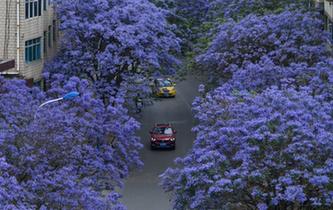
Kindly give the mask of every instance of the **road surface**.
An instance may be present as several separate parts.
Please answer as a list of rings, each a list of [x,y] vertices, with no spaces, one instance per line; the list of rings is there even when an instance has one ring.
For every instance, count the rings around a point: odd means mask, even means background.
[[[122,202],[126,205],[129,210],[168,210],[172,209],[172,204],[170,201],[170,195],[164,192],[162,188],[159,184],[160,181],[158,176],[162,173],[169,167],[173,165],[173,162],[176,157],[183,157],[191,149],[194,139],[194,134],[190,131],[194,124],[193,116],[191,110],[191,104],[195,96],[198,95],[197,88],[199,84],[198,80],[194,79],[193,77],[189,76],[187,80],[183,81],[176,85],[177,95],[175,98],[169,98],[158,100],[151,106],[145,107],[142,113],[141,120],[141,127],[139,134],[144,147],[141,152],[141,159],[144,163],[144,167],[140,170],[133,171],[125,183],[125,187],[122,193],[123,197]],[[176,150],[150,150],[149,137],[149,131],[155,123],[162,123],[164,122],[168,122],[172,123],[177,131]]]

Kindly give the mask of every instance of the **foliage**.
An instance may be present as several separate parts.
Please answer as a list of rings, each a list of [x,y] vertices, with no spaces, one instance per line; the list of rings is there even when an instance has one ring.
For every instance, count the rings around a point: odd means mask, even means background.
[[[189,0],[187,1],[175,0],[175,4],[174,2],[176,14],[187,19],[191,24],[192,25],[196,25],[200,24],[200,22],[208,20],[208,16],[211,8],[211,4],[216,0]]]
[[[288,87],[292,87],[299,89],[303,87],[307,87],[312,91],[312,95],[320,95],[326,99],[324,100],[333,100],[333,63],[332,59],[327,58],[327,61],[323,61],[318,63],[313,66],[309,66],[304,63],[294,63],[289,66],[281,66],[277,65],[270,59],[264,56],[258,64],[248,63],[234,73],[231,79],[222,86],[225,90],[230,92],[243,90],[254,91],[258,93],[272,86],[276,86],[280,88]]]
[[[277,15],[269,15],[261,17],[250,15],[245,18],[238,23],[232,21],[222,25],[218,34],[205,53],[197,57],[197,62],[206,70],[211,72],[211,78],[218,78],[229,77],[242,67],[250,62],[255,64],[262,60],[264,57],[270,59],[274,65],[287,67],[293,63],[304,63],[311,67],[321,61],[327,59],[329,52],[326,46],[326,40],[327,34],[322,32],[321,21],[312,13],[304,13],[287,11]]]
[[[172,32],[172,26],[167,23],[165,17],[165,13],[147,0],[118,0],[114,1],[104,0],[97,1],[93,0],[84,1],[80,0],[62,1],[57,1],[57,13],[60,18],[60,28],[63,34],[63,37],[59,53],[55,60],[47,66],[46,71],[53,73],[60,73],[71,76],[77,76],[87,79],[93,84],[100,95],[105,96],[114,96],[122,81],[126,80],[126,77],[138,74],[145,76],[153,70],[157,69],[163,72],[170,73],[175,73],[174,65],[179,63],[173,54],[179,50],[179,41]]]
[[[194,51],[198,54],[205,50],[211,40],[216,34],[216,29],[223,23],[230,18],[231,18],[237,21],[250,14],[256,14],[261,16],[267,14],[283,12],[286,7],[290,10],[302,9],[304,11],[308,10],[308,0],[189,0],[185,1],[181,0],[151,0],[157,5],[163,8],[167,8],[174,17],[178,17],[178,21],[173,21],[178,27],[178,36],[183,38],[183,45],[186,51]]]
[[[216,0],[214,3],[214,9],[218,14],[216,15],[222,16],[226,18],[232,18],[235,20],[240,20],[244,17],[250,14],[265,15],[272,13],[277,13],[282,12],[286,9],[308,9],[309,5],[308,0]]]
[[[174,193],[174,209],[181,209],[333,209],[333,175],[332,171],[333,155],[333,77],[331,53],[326,43],[327,35],[322,29],[322,23],[317,14],[303,10],[307,5],[301,0],[272,1],[250,0],[235,1],[231,0],[220,0],[210,4],[209,11],[199,22],[200,30],[212,32],[216,23],[214,18],[233,18],[220,26],[216,36],[206,52],[197,57],[196,61],[210,78],[208,85],[220,85],[215,89],[208,92],[202,84],[199,89],[203,96],[196,99],[192,106],[199,124],[193,128],[196,138],[193,148],[185,157],[176,159],[177,167],[167,169],[161,176],[164,189]],[[210,42],[206,35],[199,42],[205,43]],[[209,28],[205,29],[206,24]]]
[[[298,91],[291,89],[280,90],[273,88],[264,90],[262,94],[254,95],[242,90],[236,96],[225,92],[223,88],[218,88],[205,97],[196,99],[193,105],[199,123],[193,130],[197,135],[192,151],[184,158],[177,158],[178,168],[169,169],[161,176],[166,190],[174,192],[174,209],[223,209],[224,207],[237,206],[242,209],[266,209],[270,208],[285,209],[289,207],[298,207],[304,209],[311,209],[317,207],[330,210],[333,206],[333,192],[332,188],[333,180],[333,103],[324,101],[319,96],[313,97],[307,87]],[[204,91],[202,86],[199,91]]]
[[[216,4],[216,0],[190,0],[186,1],[178,0],[151,0],[154,4],[162,8],[167,9],[173,14],[185,19],[191,26],[200,24],[200,22],[204,21],[208,21],[208,16],[212,7],[212,6]]]
[[[44,93],[37,88],[27,88],[23,80],[8,80],[0,78],[0,187],[0,209],[120,209],[125,208],[118,201],[120,195],[115,191],[115,187],[122,187],[124,178],[128,175],[130,168],[142,164],[139,159],[138,150],[141,146],[135,132],[140,126],[135,120],[127,115],[127,110],[123,108],[124,99],[120,95],[116,98],[110,98],[110,105],[106,107],[102,101],[96,97],[88,82],[72,76],[66,83],[63,75],[54,75],[49,77],[51,85],[48,91]],[[41,103],[51,98],[57,98],[70,91],[78,91],[81,95],[73,100],[54,103],[38,108]]]

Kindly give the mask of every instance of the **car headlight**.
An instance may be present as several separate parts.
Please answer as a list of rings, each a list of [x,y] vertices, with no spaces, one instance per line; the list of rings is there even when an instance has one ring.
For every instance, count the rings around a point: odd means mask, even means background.
[[[155,138],[151,138],[151,141],[156,141],[156,139]]]
[[[175,138],[170,138],[170,141],[175,141]]]

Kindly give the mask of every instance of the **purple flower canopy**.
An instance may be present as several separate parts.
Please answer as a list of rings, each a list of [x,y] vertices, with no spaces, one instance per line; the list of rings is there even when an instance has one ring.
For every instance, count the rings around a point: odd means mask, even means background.
[[[269,87],[274,86],[278,86],[279,88],[292,87],[299,89],[306,88],[311,90],[313,95],[321,96],[327,100],[333,100],[333,61],[329,58],[325,61],[317,63],[313,66],[309,66],[304,63],[294,63],[287,67],[276,65],[269,58],[264,58],[258,64],[249,63],[238,69],[233,75],[231,79],[222,86],[225,90],[225,91],[234,92],[242,90],[246,90],[259,93]]]
[[[138,152],[142,146],[135,133],[139,128],[139,123],[130,117],[126,108],[139,90],[143,98],[151,92],[146,78],[157,69],[165,73],[174,73],[174,68],[179,62],[174,55],[179,51],[179,41],[173,33],[173,27],[167,23],[164,12],[146,0],[118,0],[114,1],[104,0],[72,1],[55,1],[62,35],[59,51],[56,57],[45,66],[46,93],[37,88],[27,88],[23,80],[7,80],[0,77],[0,187],[0,208],[39,209],[121,209],[125,207],[119,203],[120,196],[114,189],[123,186],[123,179],[127,177],[132,166],[142,166]],[[38,108],[41,103],[53,98],[58,98],[71,91],[79,92],[80,96],[70,100],[54,103]]]
[[[120,98],[111,98],[112,105],[106,107],[100,99],[96,98],[87,81],[74,77],[65,82],[62,75],[54,75],[51,79],[49,90],[45,93],[36,88],[27,88],[23,80],[7,80],[0,77],[0,111],[1,115],[0,122],[0,173],[1,185],[0,196],[0,207],[4,209],[13,207],[21,209],[37,209],[41,208],[54,209],[72,208],[85,209],[101,209],[122,207],[118,200],[119,195],[114,191],[116,186],[121,187],[123,183],[122,179],[128,175],[130,167],[143,165],[139,159],[138,150],[142,147],[135,133],[140,126],[134,119],[128,116]],[[78,91],[81,95],[72,100],[59,102],[38,108],[41,103],[51,98],[56,98],[70,91]]]
[[[236,20],[244,17],[249,14],[255,14],[264,15],[271,12],[280,12],[286,9],[302,9],[306,8],[309,4],[307,0],[215,0],[213,5],[216,13],[221,15],[227,18],[232,18]]]
[[[237,20],[250,14],[254,14],[263,15],[269,13],[281,12],[285,9],[293,10],[306,8],[307,4],[307,0],[242,0],[186,0],[188,1],[180,0],[152,0],[155,4],[168,9],[174,13],[184,18],[189,22],[193,24],[199,25],[204,22],[211,21],[215,21],[222,18],[226,19],[231,18]]]
[[[321,29],[322,23],[313,12],[286,11],[281,13],[262,16],[249,15],[238,22],[229,21],[220,26],[219,32],[205,53],[197,57],[197,62],[210,77],[207,87],[215,86],[210,91],[203,85],[198,86],[201,97],[197,97],[193,103],[193,110],[199,124],[192,129],[196,136],[193,148],[185,157],[176,159],[177,167],[167,169],[161,176],[163,188],[174,193],[174,209],[267,209],[274,208],[283,209],[295,206],[306,209],[315,208],[331,209],[333,205],[333,191],[331,187],[333,183],[332,165],[333,161],[333,67],[326,41],[327,34]],[[255,4],[261,1],[250,1]]]
[[[310,92],[291,89],[280,90],[273,88],[264,90],[262,94],[254,95],[244,91],[235,96],[231,96],[222,88],[218,88],[203,98],[199,98],[193,103],[196,116],[200,123],[193,130],[197,135],[193,150],[184,158],[176,160],[180,168],[169,169],[161,176],[166,190],[173,190],[175,194],[175,209],[217,209],[231,205],[240,205],[244,208],[254,208],[258,205],[277,206],[285,206],[288,202],[299,203],[305,206],[333,206],[333,192],[330,187],[333,181],[332,165],[333,161],[333,103],[324,101],[312,96]]]
[[[197,57],[197,62],[210,73],[212,77],[220,78],[224,78],[231,75],[249,63],[257,63],[263,60],[269,59],[274,65],[283,66],[289,66],[294,63],[303,63],[312,66],[319,62],[327,59],[329,52],[326,46],[327,34],[322,31],[322,22],[312,13],[305,13],[287,11],[277,15],[269,15],[261,17],[253,15],[248,16],[239,22],[228,22],[222,25],[219,32],[205,53]]]
[[[306,208],[318,207],[329,208],[333,206],[332,174],[333,168],[333,61],[328,58],[331,53],[326,45],[327,34],[322,31],[322,22],[314,13],[297,10],[281,11],[292,4],[305,4],[305,0],[193,0],[185,1],[171,0],[163,1],[178,15],[187,20],[177,29],[167,21],[168,12],[158,8],[147,0],[74,0],[66,1],[56,0],[62,36],[59,52],[55,58],[46,65],[44,77],[47,82],[47,91],[43,92],[38,88],[28,88],[23,80],[8,80],[0,78],[0,209],[125,209],[118,199],[122,196],[115,189],[123,186],[123,179],[127,177],[131,168],[141,166],[138,150],[142,147],[136,134],[140,124],[129,116],[126,106],[133,106],[133,99],[139,91],[142,98],[150,95],[148,77],[158,73],[173,74],[179,61],[175,55],[180,51],[180,41],[173,32],[185,32],[184,38],[197,39],[208,31],[213,35],[218,32],[205,52],[195,60],[208,74],[213,85],[220,85],[207,93],[204,84],[198,88],[202,96],[195,99],[192,107],[199,124],[192,129],[197,135],[192,151],[185,157],[176,159],[177,167],[166,171],[161,177],[165,190],[174,192],[174,209],[195,209],[248,208],[265,210],[274,207],[283,209],[294,204]],[[72,90],[81,94],[72,100],[57,102],[38,109],[40,104],[50,99],[60,97]],[[218,30],[209,30],[222,22]],[[203,42],[209,42],[211,37],[204,37]]]
[[[180,63],[174,55],[180,48],[179,44],[180,40],[172,32],[173,26],[169,25],[166,20],[165,13],[147,0],[119,0],[113,1],[105,0],[95,1],[97,0],[77,1],[57,1],[57,12],[60,19],[60,28],[63,33],[63,38],[58,55],[52,62],[47,65],[45,70],[51,73],[61,73],[68,76],[76,76],[87,79],[92,82],[98,93],[104,97],[109,95],[113,96],[122,82],[129,82],[133,76],[145,76],[150,75],[153,71],[158,70],[167,74],[173,74],[175,71],[174,66]],[[143,89],[147,90],[147,85],[140,85]]]

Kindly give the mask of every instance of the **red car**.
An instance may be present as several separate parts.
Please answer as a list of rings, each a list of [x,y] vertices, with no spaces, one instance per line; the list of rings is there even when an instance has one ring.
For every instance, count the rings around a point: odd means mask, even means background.
[[[176,131],[172,126],[171,124],[155,124],[155,125],[150,132],[150,135],[151,149],[160,148],[170,148],[175,149],[176,145]]]

